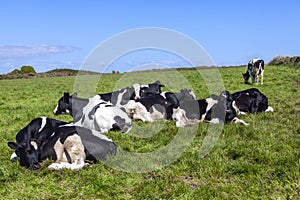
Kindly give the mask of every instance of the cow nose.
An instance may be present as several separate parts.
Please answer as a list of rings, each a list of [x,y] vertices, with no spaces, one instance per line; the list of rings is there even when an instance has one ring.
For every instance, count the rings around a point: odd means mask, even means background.
[[[31,170],[36,170],[41,168],[40,164],[38,163],[34,164],[28,168]]]

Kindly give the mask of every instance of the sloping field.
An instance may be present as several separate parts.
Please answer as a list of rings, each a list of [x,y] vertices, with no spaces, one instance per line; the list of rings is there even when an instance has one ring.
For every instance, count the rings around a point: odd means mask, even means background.
[[[154,72],[132,73],[104,75],[100,77],[96,76],[36,78],[28,79],[0,80],[0,160],[0,199],[297,199],[300,195],[300,72],[299,66],[281,66],[266,66],[265,73],[264,85],[255,86],[269,98],[269,103],[274,109],[274,113],[263,113],[239,117],[250,124],[248,127],[238,124],[226,124],[220,130],[218,135],[212,136],[209,130],[220,127],[207,124],[200,124],[196,126],[178,129],[173,121],[161,120],[151,124],[140,122],[135,123],[130,133],[126,135],[118,132],[109,132],[108,136],[113,139],[122,151],[117,156],[120,160],[108,159],[108,163],[97,163],[79,171],[64,170],[60,171],[51,171],[46,168],[51,161],[45,161],[40,170],[31,171],[21,167],[17,162],[11,163],[9,159],[12,151],[7,145],[7,141],[14,141],[16,133],[35,117],[45,116],[67,121],[71,121],[71,116],[63,116],[55,117],[52,112],[63,91],[72,92],[76,91],[80,97],[90,97],[96,93],[102,93],[125,87],[137,82],[145,84],[159,80],[167,86],[163,89],[175,92],[182,88],[193,89],[198,99],[207,98],[211,92],[223,87],[233,93],[253,86],[243,84],[242,74],[246,68],[222,68],[218,70],[222,79],[219,79],[215,69]],[[157,155],[151,152],[159,152]]]

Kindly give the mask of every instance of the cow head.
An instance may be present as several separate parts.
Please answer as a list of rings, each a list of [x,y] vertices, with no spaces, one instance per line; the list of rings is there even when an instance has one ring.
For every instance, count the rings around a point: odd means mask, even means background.
[[[149,84],[147,85],[149,86],[141,86],[140,91],[140,95],[141,99],[143,97],[161,93],[161,87],[165,87],[165,85],[161,84],[160,81],[156,81],[156,82]]]
[[[192,90],[185,89],[182,89],[181,88],[180,93],[176,93],[176,96],[179,101],[185,100],[189,100],[191,101],[196,100],[196,96]]]
[[[37,141],[31,140],[24,143],[19,144],[15,142],[8,142],[8,145],[10,148],[15,150],[15,152],[19,158],[20,162],[20,165],[26,167],[31,170],[35,170],[40,168],[39,160],[38,147],[38,146],[36,142]]]
[[[175,120],[176,124],[176,127],[183,127],[189,125],[190,125],[189,120],[186,116],[186,112],[182,109],[178,108],[174,108],[173,110],[172,119]]]
[[[219,96],[217,95],[212,94],[211,97],[213,99],[217,101],[217,102],[212,108],[212,113],[211,117],[220,119],[222,121],[227,122],[231,121],[235,116],[236,118],[236,112],[234,108],[233,107],[233,98],[231,94],[228,91],[224,90],[226,91],[222,91]]]
[[[53,112],[55,114],[53,115],[68,114],[72,112],[72,104],[71,99],[72,97],[76,97],[77,95],[75,92],[71,97],[69,93],[65,92],[64,92],[62,96],[58,101],[58,103],[56,107]]]
[[[242,74],[244,79],[244,84],[249,84],[249,81],[248,81],[250,77],[248,70],[246,73]]]

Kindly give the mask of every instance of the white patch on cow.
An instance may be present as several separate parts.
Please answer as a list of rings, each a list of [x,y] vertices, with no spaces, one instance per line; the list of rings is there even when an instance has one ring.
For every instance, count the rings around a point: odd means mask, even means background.
[[[117,106],[121,106],[121,102],[124,94],[127,92],[125,88],[123,92],[118,94],[117,101],[115,105]]]
[[[45,117],[41,117],[42,121],[40,129],[39,128],[38,132],[41,132],[45,126],[47,121],[47,118]]]
[[[55,132],[53,132],[50,137],[53,137],[55,134]]]
[[[97,94],[98,95],[96,95],[91,98],[95,98],[96,100],[100,100],[101,98],[101,96]]]
[[[140,95],[140,88],[141,88],[140,84],[136,83],[137,84],[133,84],[132,87],[134,88],[135,94],[134,99],[140,99],[141,98]]]
[[[55,114],[58,110],[58,105],[57,105],[54,110],[53,113]],[[64,112],[61,113],[65,113],[70,114],[70,110],[66,109],[66,111]]]
[[[10,158],[11,162],[13,162],[19,159],[19,158],[15,152],[13,153],[12,154]]]
[[[196,97],[195,93],[191,90],[190,89],[189,94],[193,96],[194,99],[196,99]]]
[[[128,126],[124,126],[124,130],[120,130],[124,132],[130,130],[131,124],[131,120],[128,116],[127,113],[118,107],[111,104],[101,99],[95,98],[89,98],[87,104],[82,108],[82,112],[83,114],[80,119],[77,119],[74,123],[74,125],[76,125],[90,129],[92,129],[102,132],[100,133],[105,133],[109,131],[114,126],[112,125],[116,123],[115,118],[115,117],[119,117],[123,119],[125,119],[125,124]],[[96,111],[95,109],[96,105],[97,107]],[[91,112],[94,112],[92,116]]]
[[[263,59],[259,58],[255,58],[257,59],[253,59],[249,61],[252,65],[253,64],[258,61]]]
[[[58,105],[57,105],[54,110],[53,113],[56,113],[58,109]]]
[[[214,118],[210,120],[209,123],[216,124],[224,123],[218,118]]]
[[[234,102],[233,100],[232,105],[235,110],[237,114],[237,115],[241,115],[242,113],[238,107],[235,100]]]
[[[274,112],[274,110],[271,106],[267,106],[269,107],[264,111],[267,112]]]
[[[172,119],[176,121],[176,126],[179,127],[183,127],[187,126],[192,125],[191,121],[186,117],[186,113],[183,109],[177,108],[178,109],[173,109]]]
[[[210,110],[212,107],[214,105],[218,103],[218,101],[211,98],[207,98],[206,101],[208,104],[206,110],[206,112]]]
[[[58,127],[65,127],[72,126],[76,125],[72,122],[67,124],[61,125]]]
[[[127,113],[122,110],[118,107],[114,106],[111,107],[105,107],[97,109],[97,110],[95,113],[94,118],[92,121],[92,129],[98,130],[102,133],[108,132],[112,127],[112,125],[116,123],[115,118],[115,117],[119,117],[125,120],[125,122],[123,122],[129,126],[131,126],[131,120],[128,116]],[[125,130],[121,130],[123,131],[127,131],[128,129],[128,127],[124,127]]]
[[[73,134],[75,135],[68,136],[63,145],[59,140],[55,143],[54,147],[57,157],[57,158],[56,162],[51,164],[48,168],[54,170],[58,170],[66,168],[68,169],[77,170],[81,169],[88,164],[84,162],[86,156],[84,152],[84,147],[82,143],[81,139],[77,134]]]
[[[30,144],[35,148],[33,149],[38,150],[38,146],[36,142],[34,141],[30,141]]]
[[[166,92],[162,92],[160,95],[165,99],[166,99]]]
[[[152,107],[152,113],[150,113],[150,116],[152,120],[164,119],[165,117],[165,112],[163,112],[163,113],[159,111],[153,106]],[[156,106],[160,106],[162,105],[158,105]]]
[[[147,110],[146,107],[139,102],[134,102],[136,103],[131,102],[130,106],[128,106],[128,109],[133,120],[140,120],[144,121],[153,122],[153,120],[150,114]]]

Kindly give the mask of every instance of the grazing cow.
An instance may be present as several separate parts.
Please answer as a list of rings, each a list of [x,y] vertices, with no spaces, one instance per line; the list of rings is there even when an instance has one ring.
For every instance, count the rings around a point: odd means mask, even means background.
[[[70,96],[66,91],[59,100],[57,105],[54,111],[54,115],[66,114],[70,114],[74,120],[74,124],[80,126],[88,128],[93,129],[102,133],[105,133],[111,130],[116,131],[120,130],[126,133],[130,130],[132,126],[132,122],[125,111],[120,108],[109,103],[105,101],[94,98],[87,98],[89,99],[82,98],[78,98],[76,93]]]
[[[39,117],[41,118],[36,118],[32,120],[29,124],[19,131],[16,136],[16,142],[19,144],[26,144],[30,143],[31,140],[34,140],[39,146],[43,141],[47,140],[57,127],[67,124],[68,123],[57,120],[45,117]],[[16,150],[11,156],[10,161],[14,161],[19,159],[19,154]],[[34,164],[32,163],[31,167],[34,167]],[[21,164],[22,166],[22,161]]]
[[[261,77],[261,84],[263,84],[264,66],[264,61],[261,59],[253,59],[248,62],[247,70],[245,74],[243,74],[245,84],[249,84],[249,82],[248,81],[251,76],[252,84],[253,86],[254,82],[257,84],[258,84],[258,78],[259,74]]]
[[[269,111],[273,112],[273,108],[269,106],[268,105],[268,98],[256,88],[252,88],[241,91],[232,94],[233,99],[234,99],[238,114],[246,114],[251,113],[256,114],[260,112],[269,112]]]
[[[115,155],[117,148],[113,142],[105,136],[97,132],[82,127],[74,126],[72,123],[67,125],[62,125],[55,128],[54,132],[50,129],[45,129],[43,133],[41,132],[37,134],[44,135],[44,140],[37,141],[35,138],[30,138],[29,140],[20,142],[8,142],[8,146],[16,151],[16,153],[19,157],[20,161],[20,165],[33,170],[39,169],[42,166],[38,163],[46,159],[51,159],[55,161],[47,168],[54,170],[59,170],[64,168],[78,170],[89,164],[84,161],[96,162],[98,160],[105,160],[107,155]],[[47,121],[57,123],[54,119],[47,118]],[[33,121],[33,124],[39,125],[38,121]],[[24,134],[28,134],[23,132],[22,132]]]
[[[133,120],[139,120],[151,122],[158,119],[172,119],[173,112],[180,113],[179,106],[181,101],[185,99],[193,99],[196,97],[191,90],[186,90],[186,89],[179,92],[180,93],[165,92],[160,94],[156,94],[138,99],[134,101],[129,102],[126,108],[127,112],[129,113]],[[181,121],[176,121],[176,125],[182,126],[178,124],[184,123]],[[186,118],[181,120],[187,120]]]
[[[116,91],[102,94],[97,94],[95,97],[99,98],[107,102],[109,102],[120,107],[124,107],[130,100],[133,100],[138,99],[142,97],[148,96],[153,94],[157,94],[161,93],[161,87],[165,86],[158,81],[155,82],[147,85],[134,84],[132,87],[127,87]]]
[[[185,100],[180,103],[180,108],[185,111],[185,115],[188,119],[197,120],[201,122],[218,123],[228,123],[230,122],[241,123],[245,125],[249,125],[242,120],[241,120],[236,117],[236,111],[234,107],[233,108],[234,102],[232,96],[228,91],[222,91],[218,97],[218,95],[212,94],[210,98],[197,100]],[[181,119],[175,119],[178,120],[183,120]],[[176,117],[178,116],[173,116]]]

